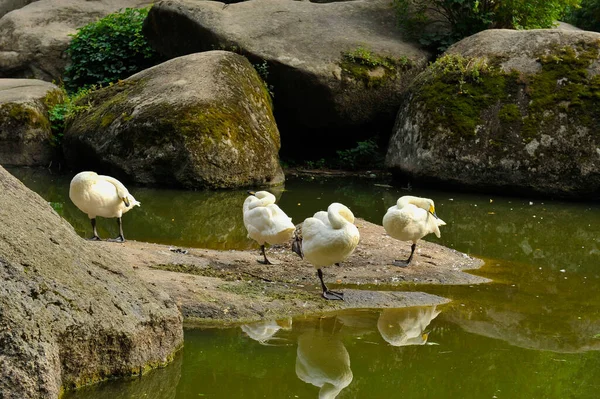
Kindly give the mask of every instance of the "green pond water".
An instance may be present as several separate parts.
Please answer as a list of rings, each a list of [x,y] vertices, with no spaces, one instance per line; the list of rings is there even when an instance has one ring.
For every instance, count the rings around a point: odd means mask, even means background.
[[[172,364],[140,378],[103,383],[65,395],[67,399],[174,398],[582,398],[599,398],[600,382],[600,208],[597,203],[579,203],[431,190],[392,188],[385,181],[332,178],[326,179],[296,178],[287,180],[285,187],[275,191],[280,206],[297,223],[335,201],[348,205],[355,215],[380,225],[385,210],[400,196],[407,194],[430,197],[435,201],[438,215],[447,222],[440,239],[430,236],[426,238],[486,260],[486,265],[473,273],[493,279],[492,283],[473,286],[434,286],[412,285],[402,289],[424,291],[451,299],[450,304],[406,309],[365,309],[284,320],[272,320],[224,329],[186,329],[185,346]],[[182,246],[228,249],[258,248],[246,238],[240,210],[246,191],[184,191],[128,187],[142,205],[123,216],[125,237],[130,239]],[[89,220],[68,200],[68,184],[73,175],[59,175],[32,169],[8,169],[46,200],[84,236],[92,235]],[[115,220],[98,219],[99,234],[104,238],[118,235]],[[393,289],[385,286],[361,287],[373,289]]]

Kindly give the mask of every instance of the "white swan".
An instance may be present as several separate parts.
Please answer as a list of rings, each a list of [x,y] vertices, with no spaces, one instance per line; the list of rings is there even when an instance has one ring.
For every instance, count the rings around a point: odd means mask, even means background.
[[[346,387],[353,381],[353,374],[350,367],[350,358],[346,349],[340,339],[334,336],[326,336],[321,333],[309,332],[300,336],[298,340],[296,363],[295,370],[299,379],[305,382],[316,386],[320,388],[319,395],[319,399],[333,399]]]
[[[243,216],[244,224],[248,232],[248,237],[258,242],[261,247],[261,250],[264,260],[258,262],[266,264],[273,264],[266,258],[265,247],[265,243],[272,244],[281,244],[291,240],[295,227],[291,220],[275,203],[276,199],[274,195],[266,191],[253,192],[249,191],[250,196],[247,197],[243,205]]]
[[[125,241],[123,233],[121,216],[135,206],[142,205],[132,196],[124,185],[116,179],[109,176],[99,175],[97,173],[87,171],[78,173],[72,180],[70,184],[69,196],[73,203],[90,218],[93,230],[93,235],[92,240],[100,240],[96,228],[96,216],[108,218],[116,217],[119,228],[119,236],[114,240],[122,242]]]
[[[424,345],[427,343],[428,335],[425,330],[432,320],[436,318],[441,312],[434,306],[424,306],[422,307],[413,307],[397,309],[386,309],[382,310],[377,323],[377,327],[383,339],[393,346]]]
[[[444,221],[438,218],[435,212],[434,202],[431,199],[411,196],[404,196],[397,199],[397,204],[389,208],[383,218],[383,226],[388,234],[393,238],[404,241],[412,241],[411,252],[409,258],[405,261],[400,261],[396,260],[392,263],[397,266],[404,267],[409,265],[415,251],[417,241],[428,234],[433,233],[439,238],[440,234],[439,226],[446,225]]]
[[[252,339],[258,342],[262,345],[271,345],[267,342],[278,339],[274,335],[280,330],[292,330],[292,317],[280,320],[269,320],[261,321],[249,324],[245,324],[240,326],[242,330]]]
[[[329,266],[341,262],[351,255],[358,244],[360,237],[359,231],[354,224],[354,215],[347,207],[339,203],[332,203],[328,208],[327,212],[322,211],[318,212],[312,217],[305,219],[301,227],[302,242],[295,241],[293,249],[315,267],[322,286],[322,296],[326,299],[343,300],[343,293],[329,291],[323,280],[322,267]]]

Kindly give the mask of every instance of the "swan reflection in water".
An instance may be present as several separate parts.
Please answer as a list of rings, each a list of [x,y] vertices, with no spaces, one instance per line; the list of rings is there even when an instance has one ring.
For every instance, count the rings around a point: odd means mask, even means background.
[[[320,331],[311,331],[303,334],[298,338],[298,342],[296,362],[296,373],[299,379],[320,388],[319,395],[319,399],[333,399],[346,387],[352,382],[353,376],[350,366],[350,357],[345,347],[339,338],[334,335],[324,333]]]
[[[434,319],[439,315],[440,311],[436,309],[436,306],[428,306],[426,307],[413,307],[397,309],[385,309],[381,312],[377,323],[377,327],[383,339],[393,346],[424,345],[427,343],[428,335],[425,330],[430,323]]]
[[[252,339],[263,345],[272,345],[272,341],[287,341],[284,339],[273,336],[280,330],[292,330],[292,319],[289,318],[281,320],[267,320],[249,324],[241,325],[241,329]]]

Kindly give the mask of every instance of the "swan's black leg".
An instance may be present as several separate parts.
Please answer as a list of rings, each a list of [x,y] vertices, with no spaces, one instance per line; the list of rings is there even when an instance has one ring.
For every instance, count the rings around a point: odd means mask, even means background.
[[[344,300],[343,297],[343,293],[339,292],[330,291],[325,284],[323,280],[323,274],[321,269],[317,269],[317,274],[320,280],[322,288],[322,297],[328,300]]]
[[[109,241],[114,242],[125,242],[125,240],[122,227],[122,219],[123,218],[119,217],[117,218],[117,222],[119,230],[119,236],[118,236],[114,239],[109,240]]]
[[[395,260],[392,264],[396,266],[403,267],[407,267],[410,263],[413,257],[414,251],[415,253],[416,243],[413,243],[411,247],[411,253],[409,257],[406,261]]]
[[[92,218],[91,220],[91,224],[93,229],[93,236],[89,239],[95,241],[100,241],[101,239],[98,235],[96,227],[96,218]]]
[[[258,260],[259,263],[264,264],[273,264],[267,259],[265,249],[265,244],[261,245],[261,252],[264,258],[264,260]]]

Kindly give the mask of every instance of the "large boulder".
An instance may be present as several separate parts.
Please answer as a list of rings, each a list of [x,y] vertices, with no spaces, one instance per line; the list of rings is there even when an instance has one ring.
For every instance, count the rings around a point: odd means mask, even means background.
[[[432,181],[504,192],[535,193],[571,197],[598,197],[600,190],[600,86],[600,33],[570,30],[488,30],[469,37],[457,43],[417,78],[398,114],[394,133],[387,153],[386,164],[397,175],[412,177],[419,181]]]
[[[271,0],[255,0],[227,5],[222,2],[183,0],[158,2],[151,10],[144,24],[143,32],[157,52],[171,57],[218,48],[231,49],[245,55],[260,69],[264,71],[274,96],[275,115],[281,131],[284,151],[310,157],[331,146],[322,144],[324,136],[331,138],[336,149],[353,146],[358,138],[370,137],[381,131],[387,138],[399,105],[402,91],[417,73],[425,66],[429,54],[403,39],[396,26],[395,12],[389,0],[360,0],[322,4],[310,2]]]
[[[27,78],[34,78],[49,81],[59,81],[69,60],[65,52],[71,40],[70,35],[76,33],[77,29],[109,14],[128,7],[132,8],[146,6],[152,3],[146,0],[45,0],[31,3],[0,18],[0,77]]]
[[[183,342],[182,319],[175,303],[165,294],[147,286],[135,277],[132,268],[120,256],[100,250],[95,244],[79,237],[71,226],[52,209],[49,204],[0,167],[0,289],[0,398],[57,398],[62,390],[84,385],[111,377],[138,374],[169,361]]]
[[[0,18],[1,18],[6,14],[14,10],[19,9],[23,7],[28,4],[39,0],[0,0]]]
[[[66,159],[74,168],[101,169],[127,180],[145,184],[155,184],[196,188],[221,188],[280,184],[284,178],[278,156],[280,145],[279,133],[272,114],[270,100],[266,87],[250,63],[242,56],[227,51],[213,51],[176,58],[143,71],[117,84],[100,90],[83,99],[83,103],[92,104],[90,109],[77,115],[65,132],[63,148]]]
[[[63,91],[53,84],[39,80],[29,79],[0,79],[0,164],[15,166],[48,166],[57,156],[57,148],[51,131],[48,113],[49,108],[64,100]]]

